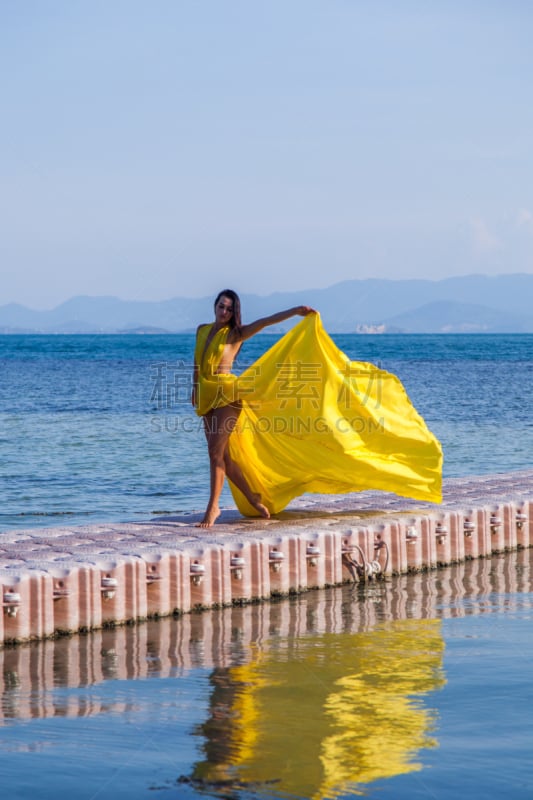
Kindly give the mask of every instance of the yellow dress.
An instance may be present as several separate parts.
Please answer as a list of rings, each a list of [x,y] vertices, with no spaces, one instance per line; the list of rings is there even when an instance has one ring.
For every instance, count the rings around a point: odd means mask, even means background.
[[[220,329],[206,348],[211,325],[200,326],[194,357],[199,369],[197,414],[204,416],[210,409],[236,402],[242,402],[242,410],[236,427],[229,440],[230,455],[240,466],[252,490],[259,493],[271,513],[278,513],[295,497],[307,492],[337,494],[373,489],[383,490],[414,499],[439,503],[441,499],[442,451],[439,443],[411,403],[402,384],[397,377],[369,363],[352,361],[339,350],[322,326],[319,313],[308,315],[239,376],[216,373],[230,327]],[[230,483],[232,494],[241,513],[248,516],[258,515],[238,489]]]

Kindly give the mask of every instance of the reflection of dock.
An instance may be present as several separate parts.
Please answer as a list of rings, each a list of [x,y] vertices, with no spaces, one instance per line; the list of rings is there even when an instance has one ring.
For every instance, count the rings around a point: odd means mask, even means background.
[[[312,496],[293,505],[289,511],[272,520],[244,520],[233,512],[225,512],[220,523],[207,532],[194,527],[196,516],[168,517],[142,523],[15,531],[0,534],[0,584],[4,609],[0,619],[0,643],[46,638],[58,632],[98,629],[111,624],[190,611],[194,609],[233,605],[351,581],[359,582],[389,574],[420,573],[420,581],[435,585],[435,575],[423,571],[446,565],[529,547],[533,544],[533,471],[446,481],[443,506],[419,504],[373,492],[330,498]]]
[[[329,634],[360,634],[373,631],[389,621],[446,619],[477,614],[489,614],[498,608],[498,595],[507,595],[506,605],[514,603],[519,611],[520,592],[529,592],[533,578],[533,552],[532,548],[500,556],[468,561],[441,569],[438,574],[427,572],[394,577],[390,582],[369,584],[364,587],[345,586],[321,592],[308,592],[282,602],[227,607],[208,614],[189,614],[176,619],[151,620],[143,624],[98,630],[87,636],[66,637],[0,650],[0,719],[88,715],[125,709],[124,700],[103,700],[100,694],[89,689],[110,680],[146,679],[177,676],[193,668],[226,669],[250,663],[259,648],[263,650],[275,639],[277,649],[305,637]],[[86,690],[75,694],[56,691],[62,687]]]

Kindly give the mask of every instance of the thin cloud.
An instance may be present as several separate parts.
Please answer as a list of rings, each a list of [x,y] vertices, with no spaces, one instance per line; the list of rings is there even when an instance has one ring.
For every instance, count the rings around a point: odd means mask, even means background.
[[[487,224],[483,219],[478,217],[471,220],[470,225],[474,251],[479,255],[484,255],[492,253],[502,248],[502,242],[489,228]]]

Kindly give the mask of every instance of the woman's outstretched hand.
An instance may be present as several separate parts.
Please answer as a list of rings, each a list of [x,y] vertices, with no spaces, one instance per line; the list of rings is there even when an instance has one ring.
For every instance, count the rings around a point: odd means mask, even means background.
[[[301,316],[305,316],[311,313],[317,313],[316,310],[311,307],[304,305],[297,307],[296,312],[297,314]]]

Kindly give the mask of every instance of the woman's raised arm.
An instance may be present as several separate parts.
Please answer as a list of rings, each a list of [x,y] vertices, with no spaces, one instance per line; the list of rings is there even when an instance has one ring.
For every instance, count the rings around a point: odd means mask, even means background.
[[[244,340],[249,339],[264,328],[281,322],[294,316],[305,316],[311,313],[317,313],[314,309],[305,305],[301,305],[271,315],[257,320],[249,324],[241,326],[239,339]]]

